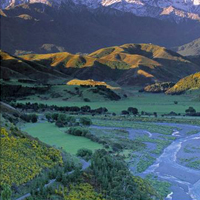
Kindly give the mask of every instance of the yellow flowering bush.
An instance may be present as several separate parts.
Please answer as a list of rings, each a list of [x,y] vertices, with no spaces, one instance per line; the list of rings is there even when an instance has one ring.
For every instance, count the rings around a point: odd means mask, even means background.
[[[93,187],[93,186],[88,183],[80,183],[82,184],[75,185],[71,185],[69,189],[65,187],[60,187],[57,189],[55,191],[56,194],[61,196],[65,199],[64,200],[97,200],[106,200],[101,196],[103,195],[96,193]]]
[[[63,163],[61,154],[59,150],[49,147],[44,144],[40,143],[36,140],[25,137],[17,137],[13,134],[5,129],[6,128],[1,128],[1,132],[0,143],[1,147],[0,160],[0,175],[1,173],[0,185],[7,184],[11,185],[13,184],[20,185],[29,181],[39,174],[44,168],[51,168],[58,164],[62,164]]]

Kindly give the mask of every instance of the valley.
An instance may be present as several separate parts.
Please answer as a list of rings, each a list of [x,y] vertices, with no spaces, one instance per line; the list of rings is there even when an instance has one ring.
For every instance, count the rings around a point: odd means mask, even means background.
[[[103,48],[88,54],[74,54],[65,52],[42,54],[29,54],[14,56],[4,51],[0,51],[1,61],[1,143],[1,168],[2,180],[0,184],[1,200],[47,200],[123,200],[199,200],[200,162],[199,142],[200,126],[200,88],[199,63],[190,58],[185,57],[164,47],[145,43],[140,44],[127,44]]]

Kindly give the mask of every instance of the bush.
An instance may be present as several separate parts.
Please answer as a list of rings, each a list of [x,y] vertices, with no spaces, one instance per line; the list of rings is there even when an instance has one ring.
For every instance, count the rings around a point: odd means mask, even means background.
[[[25,121],[28,122],[32,121],[31,120],[31,119],[30,115],[24,114],[22,114],[20,118]]]
[[[53,118],[52,117],[51,113],[46,113],[45,116],[48,121],[49,121]]]
[[[60,128],[63,127],[64,127],[64,123],[60,122],[61,121],[56,121],[55,125]]]
[[[187,113],[196,113],[196,111],[193,107],[190,107],[184,111]]]
[[[36,114],[32,114],[31,117],[31,121],[32,123],[36,123],[38,120],[38,116]]]
[[[53,113],[52,115],[52,119],[56,121],[58,120],[58,115],[60,114],[56,113]]]
[[[59,114],[58,117],[57,121],[64,123],[66,123],[67,119],[66,115],[64,114]]]
[[[3,187],[3,191],[1,193],[1,199],[4,200],[11,200],[12,191],[11,190],[10,186],[6,184],[4,184]]]
[[[77,136],[84,136],[84,137],[90,132],[88,130],[80,127],[72,127],[66,132],[69,134]]]
[[[90,102],[90,99],[86,98],[84,98],[85,103],[86,102]]]
[[[90,112],[91,111],[91,107],[86,105],[86,106],[81,107],[81,111],[84,112]]]
[[[129,112],[125,110],[123,110],[122,112],[121,110],[121,115],[129,115]]]
[[[138,114],[138,109],[137,108],[129,107],[128,110],[128,112],[134,115]]]
[[[76,123],[76,118],[72,116],[67,116],[66,119],[67,123],[71,125]]]
[[[118,151],[123,149],[124,148],[120,145],[122,144],[116,143],[115,142],[112,146],[113,151]]]
[[[89,160],[90,159],[92,155],[92,151],[88,149],[84,148],[78,150],[76,155],[80,157],[85,158],[87,160]]]
[[[89,126],[92,125],[92,122],[90,118],[86,117],[81,117],[80,119],[80,123],[83,125]]]

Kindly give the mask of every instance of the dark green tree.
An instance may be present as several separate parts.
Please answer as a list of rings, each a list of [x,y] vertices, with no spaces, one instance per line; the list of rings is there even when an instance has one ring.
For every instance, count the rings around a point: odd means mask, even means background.
[[[1,199],[4,200],[11,200],[12,191],[9,185],[5,184],[3,185],[3,189],[1,193]]]

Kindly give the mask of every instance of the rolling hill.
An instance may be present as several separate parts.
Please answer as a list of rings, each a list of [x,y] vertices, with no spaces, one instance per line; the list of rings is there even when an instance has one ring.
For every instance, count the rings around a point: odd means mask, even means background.
[[[58,71],[71,77],[83,80],[92,79],[96,81],[114,81],[121,85],[144,85],[156,82],[167,82],[169,81],[176,82],[182,78],[191,74],[199,71],[200,67],[181,55],[167,49],[166,48],[151,44],[125,44],[125,45],[109,47],[100,49],[88,55],[76,55],[68,53],[40,54],[31,54],[19,56],[24,60],[51,67]]]
[[[97,81],[91,80],[93,79],[83,80],[74,79],[72,80],[68,82],[67,81],[67,85],[71,85],[84,86],[89,86],[93,87],[98,86],[103,86],[110,89],[117,90],[115,89],[120,89],[120,87],[114,87],[110,85],[105,82]]]
[[[166,94],[180,94],[185,92],[189,90],[200,89],[200,72],[193,74],[182,79],[171,88],[168,90],[167,90]]]
[[[15,79],[23,78],[27,78],[31,79],[38,80],[41,82],[47,82],[50,80],[61,79],[65,80],[66,79],[66,75],[61,73],[61,72],[55,70],[44,65],[39,64],[31,61],[25,60],[21,58],[12,56],[9,54],[0,50],[0,56],[1,64],[0,62],[1,72],[1,78],[5,78],[3,79],[10,78],[17,78]]]
[[[200,38],[198,39],[197,39],[187,44],[177,47],[176,46],[173,50],[177,51],[180,54],[184,56],[195,56],[200,55]]]

